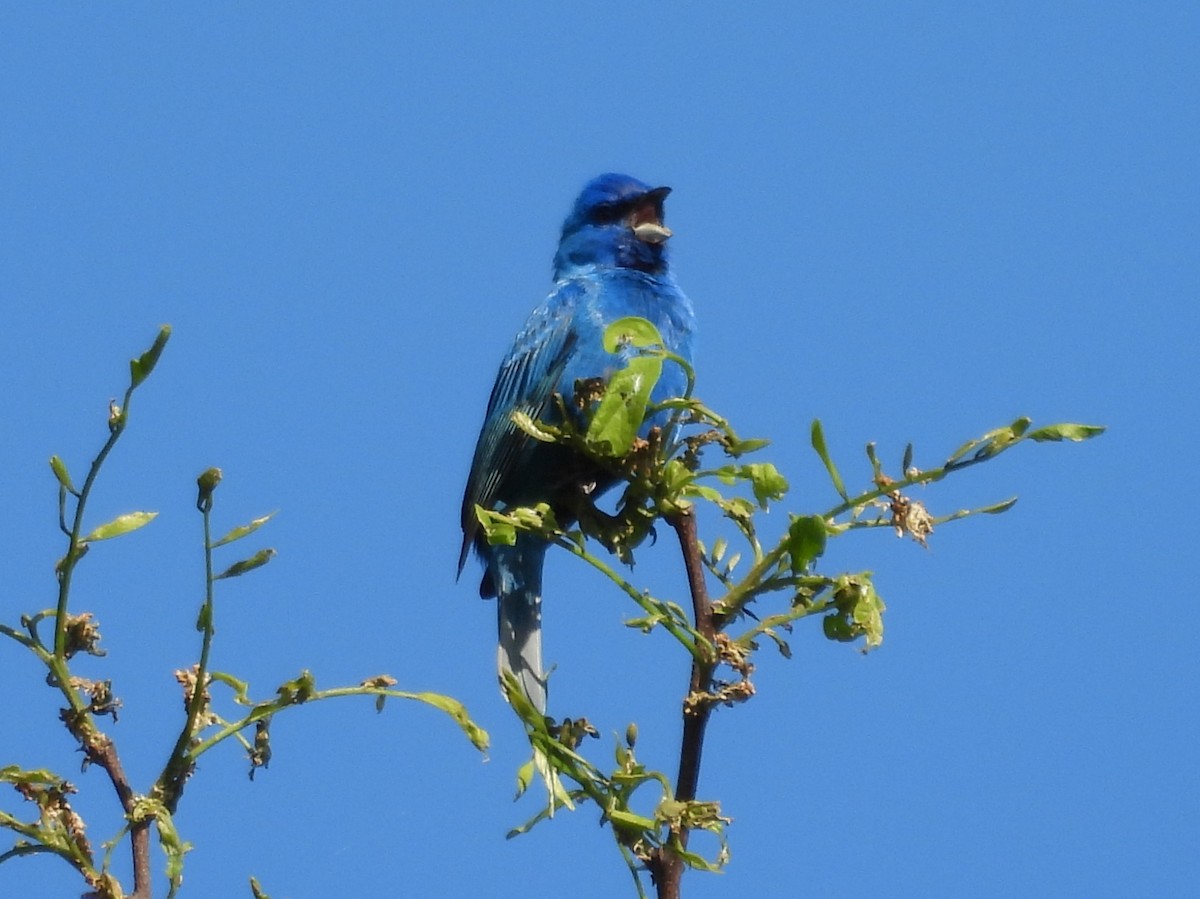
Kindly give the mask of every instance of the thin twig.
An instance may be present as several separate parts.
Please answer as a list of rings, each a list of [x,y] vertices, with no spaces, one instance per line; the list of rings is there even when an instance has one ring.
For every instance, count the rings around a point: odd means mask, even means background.
[[[185,722],[158,782],[162,792],[164,805],[174,815],[194,762],[190,750],[198,732],[200,716],[206,704],[205,697],[207,688],[209,655],[214,632],[214,586],[211,529],[212,492],[206,497],[202,497],[198,507],[202,514],[206,580],[206,592],[200,615],[202,630],[201,653],[191,694],[187,699]]]

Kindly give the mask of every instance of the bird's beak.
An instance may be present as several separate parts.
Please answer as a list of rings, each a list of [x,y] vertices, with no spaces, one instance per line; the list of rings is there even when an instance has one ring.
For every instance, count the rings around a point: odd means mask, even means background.
[[[653,244],[660,244],[672,236],[672,232],[662,223],[662,209],[665,198],[672,189],[668,187],[659,187],[648,192],[634,207],[627,220],[635,235],[639,240]]]

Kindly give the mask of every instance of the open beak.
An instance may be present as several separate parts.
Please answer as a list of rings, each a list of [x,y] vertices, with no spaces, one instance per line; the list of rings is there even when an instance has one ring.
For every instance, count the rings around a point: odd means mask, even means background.
[[[651,244],[660,244],[672,236],[672,232],[662,222],[663,202],[671,189],[667,187],[659,187],[648,192],[634,207],[626,220],[638,239]]]

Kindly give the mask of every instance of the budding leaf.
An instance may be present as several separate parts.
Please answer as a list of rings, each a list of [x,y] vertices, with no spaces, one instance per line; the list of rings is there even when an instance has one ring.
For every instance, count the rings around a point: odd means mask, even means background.
[[[160,330],[152,346],[139,357],[130,361],[131,381],[131,386],[135,388],[145,381],[154,369],[171,334],[171,329],[170,325],[164,325]]]
[[[62,778],[47,769],[23,769],[16,765],[8,765],[0,768],[0,782],[15,784],[28,784],[35,783],[56,786],[66,782]]]
[[[215,467],[210,467],[200,474],[197,479],[198,492],[197,507],[200,511],[205,512],[211,510],[213,493],[221,481],[223,476],[222,469]]]
[[[605,330],[603,341],[605,352],[616,353],[624,346],[644,347],[665,345],[663,339],[657,328],[649,320],[639,317],[625,317],[615,321]]]
[[[511,419],[516,426],[529,436],[541,442],[551,443],[555,442],[555,435],[541,426],[539,422],[535,421],[526,411],[514,410],[510,415]]]
[[[824,552],[827,538],[825,519],[815,516],[794,517],[789,527],[787,546],[793,575],[800,575]]]
[[[626,810],[616,809],[609,809],[606,814],[615,827],[636,831],[653,831],[657,825],[654,820]]]
[[[66,466],[62,459],[56,455],[52,455],[50,459],[50,465],[55,476],[61,487],[72,494],[76,493]]]
[[[769,441],[765,439],[752,438],[750,439],[740,439],[732,442],[728,445],[727,450],[728,454],[735,458],[741,455],[757,451],[769,445]]]
[[[719,505],[727,517],[735,521],[749,521],[752,517],[754,513],[754,506],[747,500],[741,497],[734,497],[727,500],[720,501]]]
[[[429,692],[419,692],[411,695],[412,699],[425,703],[449,715],[458,725],[476,749],[482,752],[488,749],[490,741],[488,733],[470,718],[465,706],[454,698],[440,694]]]
[[[273,512],[265,516],[255,519],[247,524],[234,528],[218,540],[212,544],[212,548],[214,548],[231,543],[252,533],[270,520],[277,513]]]
[[[175,826],[172,815],[161,801],[145,796],[140,796],[135,798],[130,817],[134,820],[142,820],[153,819],[163,851],[167,858],[167,873],[170,884],[169,895],[174,896],[182,881],[183,873],[183,856],[192,849],[191,844],[182,840]]]
[[[516,545],[516,527],[512,520],[502,513],[487,509],[477,504],[475,508],[476,517],[482,528],[487,542],[491,545]]]
[[[221,573],[215,576],[213,580],[236,577],[267,564],[278,553],[272,548],[267,548],[259,551],[249,558],[235,563]]]
[[[96,528],[90,533],[82,538],[82,542],[87,543],[114,538],[141,528],[158,516],[157,512],[138,511],[122,515]]]
[[[1078,442],[1098,436],[1107,429],[1103,426],[1096,426],[1073,423],[1062,423],[1039,428],[1028,434],[1028,438],[1038,442],[1070,440],[1068,441]]]
[[[876,446],[874,442],[868,442],[865,449],[866,454],[872,467],[873,475],[877,481],[883,473],[882,466],[878,459],[876,451]]]
[[[785,477],[770,463],[753,463],[743,466],[742,470],[745,475],[750,478],[754,495],[761,508],[766,509],[770,500],[780,500],[787,492],[789,485]]]
[[[516,775],[517,781],[517,791],[513,801],[522,797],[532,783],[535,775],[535,768],[534,761],[532,758],[519,768]]]
[[[820,419],[814,419],[811,428],[811,444],[825,466],[836,491],[845,500],[849,499],[841,477],[828,452]]]
[[[822,619],[823,630],[828,639],[843,642],[851,642],[861,637],[865,638],[864,653],[878,647],[883,641],[883,613],[887,608],[867,576],[842,575],[838,580],[834,595],[836,611]]]
[[[792,651],[788,642],[781,637],[772,629],[768,628],[763,633],[772,640],[774,641],[781,655],[786,659],[792,659]]]
[[[974,454],[978,458],[989,458],[999,454],[1017,443],[1026,432],[1031,422],[1029,417],[1020,417],[1009,426],[996,429],[985,434],[981,439],[983,446]]]
[[[1017,497],[1014,496],[1006,500],[987,506],[976,509],[974,512],[978,514],[1000,514],[1011,508],[1017,501]]]

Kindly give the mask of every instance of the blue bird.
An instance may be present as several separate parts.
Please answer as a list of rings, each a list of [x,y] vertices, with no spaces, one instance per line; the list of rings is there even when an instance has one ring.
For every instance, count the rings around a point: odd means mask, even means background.
[[[548,502],[561,525],[572,521],[583,497],[594,496],[611,486],[611,480],[566,447],[535,441],[515,426],[510,415],[519,410],[537,420],[554,421],[560,412],[551,397],[558,392],[572,409],[576,381],[607,377],[623,366],[622,355],[606,353],[601,342],[607,325],[625,316],[640,316],[657,325],[667,348],[690,362],[695,326],[693,307],[676,283],[668,267],[665,244],[671,233],[663,222],[663,205],[670,188],[650,186],[627,175],[607,173],[586,184],[564,222],[553,266],[554,286],[547,298],[533,311],[499,368],[473,458],[462,506],[463,541],[458,568],[460,576],[473,544],[485,568],[480,593],[484,598],[497,597],[499,629],[498,665],[501,673],[512,672],[537,710],[545,714],[547,694],[541,647],[542,568],[548,543],[531,534],[519,534],[514,546],[488,545],[475,516],[475,505],[499,510]],[[652,394],[653,403],[684,393],[685,372],[668,362]],[[643,437],[651,426],[666,424],[665,412],[643,426]]]

